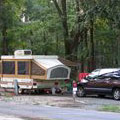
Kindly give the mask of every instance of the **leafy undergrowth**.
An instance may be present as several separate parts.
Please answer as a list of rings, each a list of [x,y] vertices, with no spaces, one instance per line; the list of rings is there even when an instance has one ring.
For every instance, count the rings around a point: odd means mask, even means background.
[[[120,106],[114,105],[105,105],[99,110],[109,112],[116,112],[120,113]]]

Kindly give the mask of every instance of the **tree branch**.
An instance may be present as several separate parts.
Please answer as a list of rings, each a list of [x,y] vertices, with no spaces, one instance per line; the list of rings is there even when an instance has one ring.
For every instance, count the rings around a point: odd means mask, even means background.
[[[62,11],[59,6],[57,1],[55,0],[51,0],[53,1],[56,8],[60,17],[62,17],[63,14]]]

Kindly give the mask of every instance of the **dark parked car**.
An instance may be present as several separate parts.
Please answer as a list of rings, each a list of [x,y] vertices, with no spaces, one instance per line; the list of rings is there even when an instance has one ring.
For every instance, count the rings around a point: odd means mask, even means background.
[[[94,77],[93,78],[89,77],[83,78],[87,81],[86,82],[82,82],[78,83],[77,88],[78,86],[77,96],[82,97],[88,94],[95,94],[101,97],[104,97],[106,95],[112,95],[115,100],[119,100],[120,98],[120,69],[119,71],[108,73],[106,73],[106,74]]]

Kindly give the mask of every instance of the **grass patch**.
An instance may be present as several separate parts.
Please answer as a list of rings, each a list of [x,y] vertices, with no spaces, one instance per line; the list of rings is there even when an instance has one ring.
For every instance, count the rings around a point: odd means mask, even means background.
[[[26,117],[22,117],[22,119],[27,120],[50,120],[52,119],[44,118],[32,118]]]
[[[120,113],[120,106],[114,105],[105,105],[99,110],[109,112],[115,112]]]

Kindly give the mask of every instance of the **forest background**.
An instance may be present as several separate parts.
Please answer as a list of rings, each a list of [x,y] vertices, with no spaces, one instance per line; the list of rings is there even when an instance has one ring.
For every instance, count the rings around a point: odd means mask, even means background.
[[[0,55],[8,55],[13,54],[14,50],[19,49],[31,49],[33,52],[33,54],[46,55],[57,55],[76,62],[79,66],[81,72],[89,72],[96,68],[119,67],[120,65],[120,0],[0,0]]]

